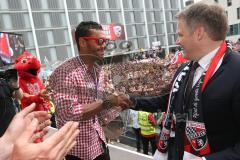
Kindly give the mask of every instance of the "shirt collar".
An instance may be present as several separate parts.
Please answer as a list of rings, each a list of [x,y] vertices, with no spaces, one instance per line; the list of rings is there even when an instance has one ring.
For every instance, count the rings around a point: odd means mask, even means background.
[[[210,52],[200,59],[198,62],[201,68],[205,69],[203,70],[207,70],[207,69],[212,59],[213,58],[220,47],[219,47],[215,49]]]

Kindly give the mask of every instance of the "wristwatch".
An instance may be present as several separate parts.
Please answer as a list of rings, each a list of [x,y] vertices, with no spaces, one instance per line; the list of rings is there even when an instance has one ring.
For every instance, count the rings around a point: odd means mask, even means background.
[[[112,104],[111,100],[107,99],[104,99],[102,103],[103,108],[105,109],[109,109],[113,107],[113,102]]]

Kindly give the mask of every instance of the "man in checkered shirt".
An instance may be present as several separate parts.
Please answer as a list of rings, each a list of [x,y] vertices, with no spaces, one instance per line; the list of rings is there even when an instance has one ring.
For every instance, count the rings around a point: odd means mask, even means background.
[[[88,21],[86,22],[81,22],[76,29],[75,34],[76,43],[79,51],[79,55],[66,61],[53,72],[49,79],[49,86],[53,89],[54,93],[53,97],[56,105],[56,119],[58,128],[60,128],[68,121],[75,121],[79,122],[79,128],[80,132],[77,138],[77,143],[74,148],[70,151],[66,157],[67,160],[106,160],[110,159],[104,133],[102,127],[102,125],[106,124],[117,117],[120,111],[128,107],[131,102],[123,95],[113,95],[107,96],[105,95],[104,74],[102,69],[96,62],[103,59],[104,53],[108,40],[103,32],[101,25],[95,22]]]

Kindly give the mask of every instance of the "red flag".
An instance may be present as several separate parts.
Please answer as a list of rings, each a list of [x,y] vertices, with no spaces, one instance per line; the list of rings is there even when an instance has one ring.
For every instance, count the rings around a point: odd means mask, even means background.
[[[177,51],[174,56],[172,60],[171,59],[171,64],[178,64],[183,63],[187,61],[183,56],[183,52],[179,51]]]
[[[6,33],[0,33],[0,54],[1,54],[7,57],[11,57],[12,55],[9,49],[9,45],[8,38]]]

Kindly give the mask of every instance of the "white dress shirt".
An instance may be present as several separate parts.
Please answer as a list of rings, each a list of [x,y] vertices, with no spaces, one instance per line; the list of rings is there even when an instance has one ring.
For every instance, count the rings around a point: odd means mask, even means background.
[[[207,70],[209,66],[211,61],[217,52],[220,47],[217,48],[210,52],[199,60],[198,63],[199,63],[199,67],[196,70],[194,74],[193,84],[192,88],[195,85],[204,72],[207,71]],[[220,66],[222,62],[223,58],[224,57],[222,57],[219,62],[214,72],[215,73]]]

